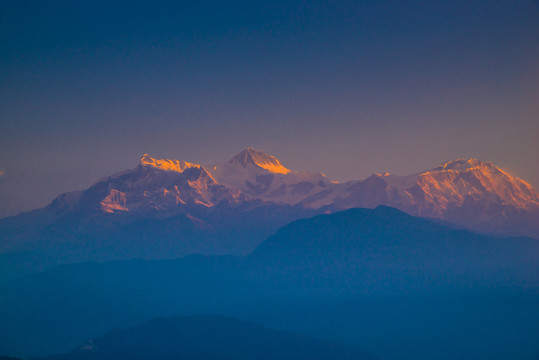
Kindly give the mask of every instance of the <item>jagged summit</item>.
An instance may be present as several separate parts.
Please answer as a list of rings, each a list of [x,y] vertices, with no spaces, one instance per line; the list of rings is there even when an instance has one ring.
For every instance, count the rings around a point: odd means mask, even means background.
[[[472,169],[479,167],[495,167],[491,162],[484,162],[474,158],[467,159],[463,158],[449,161],[433,169],[433,171],[452,170],[460,171],[464,171]]]
[[[229,163],[238,164],[245,168],[249,165],[254,165],[267,170],[272,173],[286,174],[290,173],[290,170],[282,165],[280,161],[275,157],[249,147],[248,147],[234,157]]]
[[[200,168],[201,165],[178,160],[166,159],[159,159],[153,158],[147,154],[144,154],[140,160],[140,166],[148,166],[156,168],[167,171],[182,172],[188,168]]]
[[[485,162],[472,158],[470,159],[458,159],[447,162],[431,170],[420,174],[417,183],[426,196],[436,200],[437,205],[447,209],[451,204],[461,207],[474,201],[488,201],[489,207],[494,208],[493,202],[498,202],[499,206],[511,206],[517,209],[537,209],[539,205],[539,196],[531,185],[519,178],[508,173],[497,167],[491,162]]]

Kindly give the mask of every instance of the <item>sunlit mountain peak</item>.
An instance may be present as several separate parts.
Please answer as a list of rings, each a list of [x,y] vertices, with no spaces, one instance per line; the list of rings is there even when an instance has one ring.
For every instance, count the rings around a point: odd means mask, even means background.
[[[489,206],[493,207],[492,202],[498,201],[500,206],[511,206],[517,209],[537,209],[539,205],[539,196],[533,187],[523,180],[497,167],[491,162],[485,162],[472,158],[470,159],[458,159],[447,162],[431,170],[420,174],[417,183],[427,198],[436,199],[435,203],[446,210],[450,205],[461,207],[473,201],[490,201]]]
[[[158,159],[150,157],[148,154],[144,154],[140,160],[140,166],[148,166],[168,171],[181,172],[188,168],[200,168],[201,165],[191,163],[179,160],[165,159]]]
[[[434,171],[445,170],[450,170],[463,171],[468,170],[479,167],[494,167],[491,162],[484,162],[474,158],[467,159],[463,158],[453,160],[445,163],[433,169]]]
[[[256,150],[252,148],[246,148],[232,159],[230,163],[238,164],[245,168],[250,165],[254,165],[267,170],[272,173],[285,174],[290,173],[290,170],[282,165],[280,161],[276,158],[263,152]]]

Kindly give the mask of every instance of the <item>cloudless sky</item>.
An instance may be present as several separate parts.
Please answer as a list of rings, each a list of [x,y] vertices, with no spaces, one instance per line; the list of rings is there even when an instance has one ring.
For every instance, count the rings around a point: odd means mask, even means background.
[[[396,174],[410,174],[459,157],[474,157],[497,164],[539,188],[539,2],[534,0],[326,1],[113,1],[4,1],[0,2],[0,217],[45,205],[61,192],[86,188],[103,176],[135,166],[143,153],[201,163],[223,162],[249,145],[275,155],[289,168],[324,172],[334,180],[362,179],[374,172],[386,171]]]

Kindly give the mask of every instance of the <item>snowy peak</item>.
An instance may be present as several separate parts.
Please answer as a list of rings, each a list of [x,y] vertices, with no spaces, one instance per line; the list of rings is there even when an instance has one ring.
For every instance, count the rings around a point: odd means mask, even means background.
[[[205,179],[212,183],[217,183],[216,181],[203,165],[188,162],[179,160],[167,159],[156,159],[151,157],[147,154],[144,154],[140,161],[139,168],[146,169],[157,169],[163,171],[186,175],[192,182],[195,178],[200,179]]]
[[[184,161],[167,159],[156,159],[151,157],[147,154],[144,154],[140,160],[140,166],[145,167],[151,167],[166,171],[181,172],[188,168],[201,168],[201,165],[190,163]]]
[[[156,168],[161,170],[178,172],[182,172],[186,169],[193,168],[200,168],[201,165],[189,163],[187,161],[166,159],[153,159],[149,154],[144,154],[140,160],[140,166],[147,166]]]
[[[85,191],[85,201],[83,205],[87,208],[93,208],[97,207],[106,213],[130,212],[143,213],[149,211],[160,210],[171,211],[180,210],[182,206],[199,206],[210,207],[223,200],[236,203],[237,192],[228,189],[218,184],[204,166],[177,160],[152,158],[149,154],[144,154],[138,166],[134,169],[123,171],[100,181]]]
[[[453,203],[458,206],[463,206],[465,202],[470,203],[470,199],[477,201],[488,199],[498,199],[500,205],[513,207],[517,209],[534,209],[539,207],[539,196],[532,186],[521,179],[511,175],[497,167],[490,162],[485,162],[475,159],[458,159],[443,164],[430,171],[419,174],[418,184],[426,194],[434,199],[441,205]]]
[[[494,168],[494,165],[490,162],[483,162],[477,159],[472,158],[470,159],[466,159],[460,158],[462,159],[458,159],[451,161],[447,162],[433,169],[433,171],[453,170],[458,171],[463,171],[472,170],[475,168],[483,167],[486,168]]]
[[[145,167],[151,167],[167,171],[182,172],[188,168],[200,168],[201,165],[191,163],[179,160],[165,159],[158,159],[150,157],[148,154],[144,154],[140,160],[140,166]]]
[[[269,203],[295,205],[323,190],[327,190],[328,180],[322,173],[300,172],[291,170],[283,166],[277,158],[251,148],[247,148],[241,152],[228,162],[221,164],[217,164],[211,167],[211,173],[220,184],[239,190],[243,193],[255,199],[265,201]]]
[[[273,156],[263,153],[265,152],[258,151],[252,148],[247,148],[241,152],[234,157],[229,163],[241,165],[244,168],[250,165],[253,165],[266,170],[272,173],[282,174],[286,174],[290,173],[290,170],[283,166],[279,160]]]

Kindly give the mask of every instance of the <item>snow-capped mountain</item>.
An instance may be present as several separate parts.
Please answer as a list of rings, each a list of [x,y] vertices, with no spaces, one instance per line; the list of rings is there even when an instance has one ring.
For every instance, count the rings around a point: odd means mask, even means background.
[[[238,190],[219,184],[206,169],[204,166],[183,161],[164,159],[154,159],[145,153],[135,169],[120,172],[99,181],[87,190],[66,196],[61,196],[53,203],[58,210],[66,208],[91,211],[98,210],[107,213],[127,212],[170,211],[174,212],[183,206],[197,205],[211,207],[222,201],[233,203],[242,200],[246,199]]]
[[[400,177],[388,175],[382,177],[388,185],[404,193],[416,194],[411,202],[417,209],[418,215],[423,216],[443,217],[450,211],[472,205],[481,206],[502,206],[527,211],[539,209],[539,198],[537,193],[531,185],[520,179],[512,176],[495,166],[490,162],[482,162],[476,159],[460,159],[445,163],[431,170],[409,177]]]
[[[441,219],[477,230],[504,234],[539,236],[539,195],[531,185],[520,179],[511,175],[492,164],[475,159],[460,159],[444,163],[430,170],[406,176],[375,174],[364,180],[341,183],[333,182],[322,173],[295,171],[287,168],[275,157],[248,147],[227,162],[208,166],[177,160],[153,158],[145,154],[134,169],[121,172],[101,180],[85,191],[60,195],[51,206],[58,212],[80,210],[112,214],[120,213],[141,214],[153,212],[189,214],[192,209],[203,207],[211,209],[223,204],[230,207],[275,205],[327,211],[335,211],[355,207],[373,208],[379,205],[395,207],[416,216]]]
[[[157,159],[145,154],[134,168],[104,178],[85,190],[61,194],[47,207],[0,220],[0,265],[23,262],[19,269],[43,268],[48,265],[74,261],[137,258],[171,258],[193,253],[218,254],[243,254],[250,251],[280,227],[296,219],[358,207],[371,208],[384,205],[397,208],[412,215],[437,219],[481,232],[503,235],[539,237],[539,196],[531,185],[489,163],[473,159],[458,159],[419,173],[405,176],[375,174],[361,181],[333,182],[321,173],[295,171],[286,167],[277,158],[248,147],[227,162],[208,166],[179,160]]]
[[[447,162],[430,170],[407,176],[399,176],[387,174],[375,174],[365,180],[348,183],[331,201],[338,210],[353,207],[373,207],[377,205],[385,205],[395,207],[416,216],[435,218],[441,219],[468,227],[474,230],[509,235],[520,235],[539,236],[539,196],[532,186],[521,179],[510,175],[489,162],[485,162],[475,159],[460,159]]]
[[[287,204],[292,205],[301,203],[308,196],[319,193],[327,189],[331,182],[321,173],[303,172],[293,171],[283,166],[277,158],[248,147],[226,163],[212,166],[210,171],[219,183],[238,189],[243,193],[258,199],[279,204]]]
[[[305,208],[340,210],[355,207],[373,208],[379,205],[385,205],[395,207],[416,216],[438,218],[480,231],[512,235],[539,236],[539,195],[530,184],[501,170],[490,162],[485,162],[475,159],[459,159],[444,163],[432,169],[415,174],[403,176],[384,174],[375,174],[364,180],[341,183],[333,182],[321,173],[297,172],[284,167],[280,161],[274,157],[255,150],[248,148],[226,163],[213,166],[210,170],[218,182],[237,189],[251,197],[280,204],[300,205]]]
[[[362,202],[367,201],[365,194],[357,193],[360,188],[365,187],[374,194],[377,187],[384,186],[386,195],[382,198],[370,200],[376,202],[381,201],[390,202],[396,206],[406,206],[420,216],[443,217],[449,209],[465,206],[470,202],[482,202],[490,198],[490,202],[525,210],[537,209],[539,202],[538,194],[528,183],[501,170],[489,162],[485,163],[475,159],[457,159],[443,164],[430,170],[407,176],[399,176],[386,174],[375,174],[363,181],[350,183],[346,190],[351,202]]]

